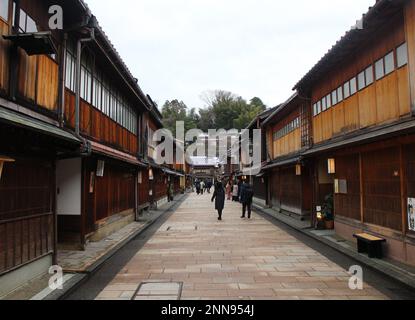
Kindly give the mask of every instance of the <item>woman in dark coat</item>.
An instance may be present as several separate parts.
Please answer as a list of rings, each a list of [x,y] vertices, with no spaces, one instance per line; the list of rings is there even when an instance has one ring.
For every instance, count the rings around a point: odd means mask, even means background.
[[[215,208],[218,212],[219,217],[218,218],[219,221],[223,220],[222,219],[222,213],[224,209],[225,203],[225,190],[223,185],[222,182],[217,182],[215,186],[215,188],[214,193],[212,198],[212,202],[215,201]]]

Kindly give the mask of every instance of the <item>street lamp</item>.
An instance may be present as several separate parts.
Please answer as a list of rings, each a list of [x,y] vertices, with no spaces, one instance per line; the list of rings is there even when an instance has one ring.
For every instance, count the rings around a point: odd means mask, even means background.
[[[336,165],[335,160],[334,158],[330,158],[329,160],[328,158],[328,174],[335,174],[336,172]]]
[[[301,164],[297,164],[296,167],[296,176],[301,176],[302,174],[302,168]]]

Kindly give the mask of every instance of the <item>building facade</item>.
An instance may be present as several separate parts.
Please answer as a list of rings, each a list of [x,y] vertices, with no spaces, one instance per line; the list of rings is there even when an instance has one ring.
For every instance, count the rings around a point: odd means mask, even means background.
[[[152,202],[167,199],[168,175],[178,176],[182,173],[165,165],[157,166],[154,162],[154,145],[150,138],[153,131],[162,128],[161,114],[149,96],[145,95],[90,11],[83,1],[11,0],[0,0],[0,24],[2,36],[0,40],[0,130],[2,137],[0,144],[0,296],[48,270],[51,265],[57,263],[57,248],[84,249],[88,242],[99,240],[135,220],[142,209]],[[49,8],[53,5],[60,5],[65,13],[63,30],[49,30]]]
[[[269,206],[304,216],[311,215],[311,225],[316,226],[318,209],[332,201],[336,234],[353,241],[353,234],[366,232],[386,239],[386,257],[415,266],[415,217],[414,213],[413,164],[415,156],[415,122],[413,117],[415,110],[415,1],[388,1],[378,0],[363,17],[358,26],[347,32],[333,47],[295,86],[296,94],[283,104],[268,118],[263,126],[267,136],[268,163],[265,167],[269,181]]]
[[[273,208],[279,211],[293,213],[297,215],[301,220],[311,215],[311,187],[309,166],[306,165],[302,157],[302,152],[310,147],[310,140],[308,103],[297,94],[295,94],[284,103],[277,107],[262,124],[265,135],[268,163],[263,169],[263,175],[267,177],[268,205]]]

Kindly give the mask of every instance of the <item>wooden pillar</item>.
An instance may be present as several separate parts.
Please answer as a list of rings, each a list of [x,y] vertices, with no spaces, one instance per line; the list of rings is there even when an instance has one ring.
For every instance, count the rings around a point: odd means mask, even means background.
[[[81,206],[80,227],[80,242],[82,247],[85,248],[86,238],[86,205],[85,201],[86,201],[87,194],[89,191],[89,178],[87,174],[87,170],[86,166],[85,159],[82,159],[81,170],[82,174],[81,189]]]
[[[359,172],[360,190],[360,210],[361,222],[363,225],[364,221],[364,182],[363,162],[362,155],[363,154],[359,153]]]
[[[57,209],[56,211],[57,205],[57,201],[56,192],[57,188],[56,183],[56,160],[52,160],[52,171],[53,173],[51,179],[51,186],[52,184],[51,193],[52,210],[53,214],[53,264],[56,265],[58,264],[57,254],[58,246],[58,226]],[[47,244],[48,242],[48,238],[47,240]],[[49,234],[49,229],[48,232]]]
[[[10,56],[9,54],[10,59],[9,80],[9,93],[12,100],[16,100],[17,89],[18,83],[18,49],[16,45],[12,44],[10,47]],[[12,29],[12,34],[19,34],[20,8],[20,0],[15,0],[14,3],[15,7],[14,16],[15,25]]]
[[[313,159],[312,184],[313,184],[312,189],[313,187],[313,194],[312,199],[313,197],[312,206],[312,227],[316,226],[317,220],[316,211],[316,207],[318,203],[320,196],[319,181],[319,175],[318,171],[319,161],[318,159]]]
[[[408,64],[410,88],[411,110],[413,116],[415,113],[415,0],[411,0],[406,3],[404,10],[405,27],[406,35],[406,39],[408,47]]]
[[[402,222],[402,233],[405,239],[407,232],[407,193],[408,195],[407,187],[407,183],[406,160],[406,155],[404,152],[403,148],[404,148],[402,144],[400,144],[400,177],[401,199]],[[404,255],[404,258],[406,262],[408,258],[407,255],[407,245],[405,241],[402,242]]]
[[[401,190],[402,222],[402,234],[405,235],[407,234],[407,193],[408,195],[407,186],[407,182],[406,161],[406,154],[405,154],[403,149],[403,145],[400,145],[400,186]]]

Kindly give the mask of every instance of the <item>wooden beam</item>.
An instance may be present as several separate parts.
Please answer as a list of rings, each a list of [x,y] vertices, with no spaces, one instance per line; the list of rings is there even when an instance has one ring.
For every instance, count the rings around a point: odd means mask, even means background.
[[[364,191],[363,168],[362,153],[359,153],[359,172],[360,190],[360,207],[361,223],[363,224],[365,220],[364,217]]]
[[[401,203],[402,209],[401,207],[402,215],[402,234],[406,236],[408,230],[407,225],[407,182],[406,161],[406,155],[403,149],[403,145],[400,145],[400,150],[399,148],[400,156],[400,179],[401,199]]]
[[[415,1],[408,1],[405,7],[404,17],[405,19],[406,39],[408,47],[408,60],[410,83],[411,110],[412,115],[414,115],[415,111],[415,61]]]
[[[15,160],[11,158],[5,156],[1,156],[0,154],[0,162],[15,162]]]

